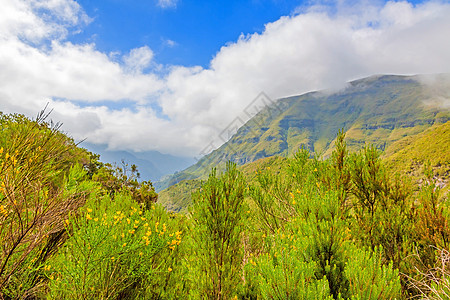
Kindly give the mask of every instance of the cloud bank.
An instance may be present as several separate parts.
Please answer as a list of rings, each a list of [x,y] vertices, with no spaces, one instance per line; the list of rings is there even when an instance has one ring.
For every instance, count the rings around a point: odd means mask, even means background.
[[[267,25],[262,33],[243,35],[221,48],[211,60],[208,68],[171,65],[159,65],[153,51],[146,45],[118,55],[103,53],[97,50],[95,44],[76,44],[69,42],[68,37],[93,22],[74,0],[36,0],[32,1],[6,0],[0,12],[0,110],[7,113],[18,112],[33,116],[48,103],[54,110],[53,119],[64,123],[63,129],[77,140],[87,138],[89,142],[107,144],[113,149],[124,149],[137,151],[154,150],[172,154],[196,156],[213,141],[220,146],[219,134],[262,91],[274,99],[320,89],[338,87],[350,80],[374,74],[450,73],[450,4],[446,2],[432,1],[415,6],[407,2],[389,2],[376,5],[339,1],[332,4],[301,7],[294,13]],[[174,1],[159,1],[166,4]]]

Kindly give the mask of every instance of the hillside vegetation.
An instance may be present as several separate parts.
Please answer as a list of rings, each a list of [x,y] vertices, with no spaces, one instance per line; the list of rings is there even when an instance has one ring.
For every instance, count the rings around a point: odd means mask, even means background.
[[[78,147],[56,127],[45,122],[45,115],[33,121],[19,115],[0,115],[0,240],[0,298],[7,299],[330,299],[405,299],[419,296],[431,299],[444,295],[449,288],[448,261],[450,206],[434,178],[433,169],[425,173],[421,185],[411,186],[404,176],[391,176],[376,147],[366,146],[357,152],[348,150],[343,133],[334,138],[334,150],[328,158],[314,157],[308,149],[301,149],[289,158],[267,158],[239,168],[230,161],[222,174],[214,169],[193,195],[189,216],[168,212],[156,203],[156,195],[151,183],[136,181],[136,167],[119,169],[100,163],[97,156]],[[450,148],[448,140],[441,141],[447,130],[447,124],[427,130],[428,136],[418,136],[415,143],[434,137],[444,152]]]
[[[192,203],[192,194],[200,188],[202,184],[202,179],[193,179],[191,180],[184,180],[163,190],[158,193],[158,203],[168,210],[179,213],[187,214],[190,206]],[[275,172],[280,171],[282,164],[285,159],[281,157],[273,156],[272,157],[264,158],[258,160],[239,167],[239,169],[248,183],[256,181],[258,170],[268,168]]]
[[[407,136],[393,143],[383,152],[381,157],[386,165],[388,172],[393,175],[406,175],[417,185],[421,184],[424,179],[424,174],[431,171],[436,184],[442,189],[441,196],[447,195],[449,189],[450,165],[450,121],[443,124],[436,124],[424,131],[416,135]],[[159,193],[159,203],[169,210],[187,214],[189,205],[192,203],[191,194],[199,188],[201,181],[200,179],[183,181],[168,188]],[[254,162],[248,163],[239,168],[248,182],[253,182],[256,176],[255,171],[259,169],[271,168],[272,172],[279,173],[285,159],[281,157],[273,156],[266,158],[260,159]],[[331,149],[334,149],[334,140]],[[345,141],[350,140],[345,137]]]
[[[414,136],[407,137],[391,145],[386,151],[384,155],[387,166],[395,173],[404,174],[411,176],[413,180],[420,183],[422,174],[428,172],[432,172],[435,179],[445,194],[449,190],[450,164],[450,122],[439,125],[435,125],[423,132]]]
[[[200,178],[205,179],[213,166],[223,171],[227,160],[242,165],[266,157],[274,156],[291,157],[301,146],[316,154],[322,154],[326,157],[330,155],[333,148],[333,141],[337,131],[343,128],[346,133],[346,141],[350,150],[357,150],[367,143],[374,144],[379,150],[385,150],[388,146],[404,137],[422,132],[434,124],[444,123],[450,120],[450,111],[441,105],[440,99],[449,97],[450,76],[446,75],[435,76],[434,85],[424,84],[419,76],[375,76],[350,82],[346,87],[337,92],[329,91],[314,92],[278,100],[273,104],[265,108],[250,120],[226,143],[185,170],[156,183],[156,190],[160,191],[183,180]]]

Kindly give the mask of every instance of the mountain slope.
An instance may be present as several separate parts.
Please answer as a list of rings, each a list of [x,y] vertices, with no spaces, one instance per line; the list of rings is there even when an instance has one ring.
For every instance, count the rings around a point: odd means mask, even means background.
[[[391,144],[382,155],[383,161],[391,174],[399,174],[403,176],[408,176],[412,179],[416,186],[419,186],[424,177],[425,168],[427,165],[432,168],[435,182],[441,189],[441,198],[447,195],[450,188],[449,184],[450,178],[450,121],[443,124],[435,124],[423,132],[416,135],[404,137],[404,138]],[[163,205],[166,209],[184,214],[188,212],[188,208],[192,202],[191,194],[201,187],[201,180],[197,179],[191,180],[184,180],[160,192],[158,202]],[[248,163],[239,168],[248,183],[254,182],[256,177],[255,172],[264,169],[269,169],[275,173],[280,171],[286,159],[276,156],[260,159],[254,162]]]
[[[420,181],[423,177],[426,167],[433,169],[434,178],[445,194],[449,189],[448,185],[450,177],[450,120],[444,124],[435,125],[423,132],[414,136],[407,137],[392,144],[386,151],[383,156],[387,165],[393,172],[411,176],[413,180]]]
[[[442,105],[442,99],[450,99],[450,75],[439,75],[432,85],[423,84],[420,76],[404,76],[384,75],[371,77],[350,82],[346,88],[338,92],[322,91],[281,99],[271,106],[264,109],[240,128],[236,134],[225,144],[200,160],[194,165],[156,184],[157,190],[161,190],[182,180],[198,178],[207,175],[212,167],[222,169],[226,161],[231,160],[240,165],[273,155],[290,156],[302,146],[315,153],[329,154],[337,131],[343,128],[347,133],[346,140],[350,150],[355,150],[367,142],[372,143],[382,150],[392,143],[406,136],[419,133],[436,123],[443,123],[450,120],[449,106]]]
[[[191,180],[184,180],[167,188],[167,189],[161,191],[158,195],[158,203],[164,206],[167,210],[186,214],[190,205],[192,202],[192,193],[198,190],[201,186],[203,180],[197,179],[193,179]],[[270,168],[274,172],[278,172],[286,158],[275,156],[264,158],[258,160],[239,167],[247,183],[254,183],[256,176],[255,172],[262,169]]]

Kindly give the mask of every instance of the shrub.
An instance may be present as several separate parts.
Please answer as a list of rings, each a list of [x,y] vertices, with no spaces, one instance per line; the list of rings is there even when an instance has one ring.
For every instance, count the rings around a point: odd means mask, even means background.
[[[139,204],[131,199],[126,193],[118,193],[114,201],[110,201],[108,196],[92,198],[81,211],[80,216],[72,215],[67,221],[67,230],[70,236],[58,254],[51,262],[52,267],[47,275],[51,280],[49,287],[49,294],[52,298],[63,299],[71,299],[79,297],[87,299],[149,298],[160,292],[154,283],[169,275],[172,270],[172,266],[167,266],[163,263],[167,255],[171,255],[181,241],[181,231],[171,232],[165,223],[159,223],[152,210],[141,210]]]
[[[225,173],[217,177],[214,169],[208,179],[202,186],[201,190],[194,195],[192,217],[194,224],[193,241],[196,260],[194,266],[196,271],[194,281],[197,286],[193,293],[197,297],[202,297],[210,299],[230,299],[232,295],[236,295],[241,282],[243,253],[241,245],[244,211],[244,199],[245,183],[242,175],[236,168],[236,164],[228,163]]]

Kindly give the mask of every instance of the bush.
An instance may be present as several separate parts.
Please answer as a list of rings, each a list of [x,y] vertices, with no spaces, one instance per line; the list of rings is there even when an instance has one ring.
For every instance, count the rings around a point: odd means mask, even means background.
[[[77,160],[75,146],[71,140],[58,131],[58,126],[49,128],[42,116],[35,121],[31,121],[20,115],[5,116],[0,114],[1,133],[0,138],[0,239],[1,243],[0,258],[0,295],[13,298],[20,297],[35,293],[41,279],[39,274],[40,266],[57,248],[61,242],[62,235],[60,233],[64,227],[63,221],[69,212],[83,205],[89,190],[75,191],[69,188],[67,175],[71,166]]]
[[[151,209],[146,211],[141,210],[139,204],[132,200],[130,196],[124,193],[118,193],[114,201],[110,201],[108,195],[102,198],[92,197],[81,211],[79,216],[73,215],[67,220],[67,230],[70,237],[56,256],[51,261],[52,268],[46,274],[51,280],[49,287],[49,294],[52,298],[61,299],[71,299],[79,297],[90,299],[148,298],[161,291],[155,288],[155,282],[169,275],[172,270],[172,266],[166,266],[163,262],[167,256],[172,254],[181,241],[181,231],[171,232],[166,223],[160,223]]]

